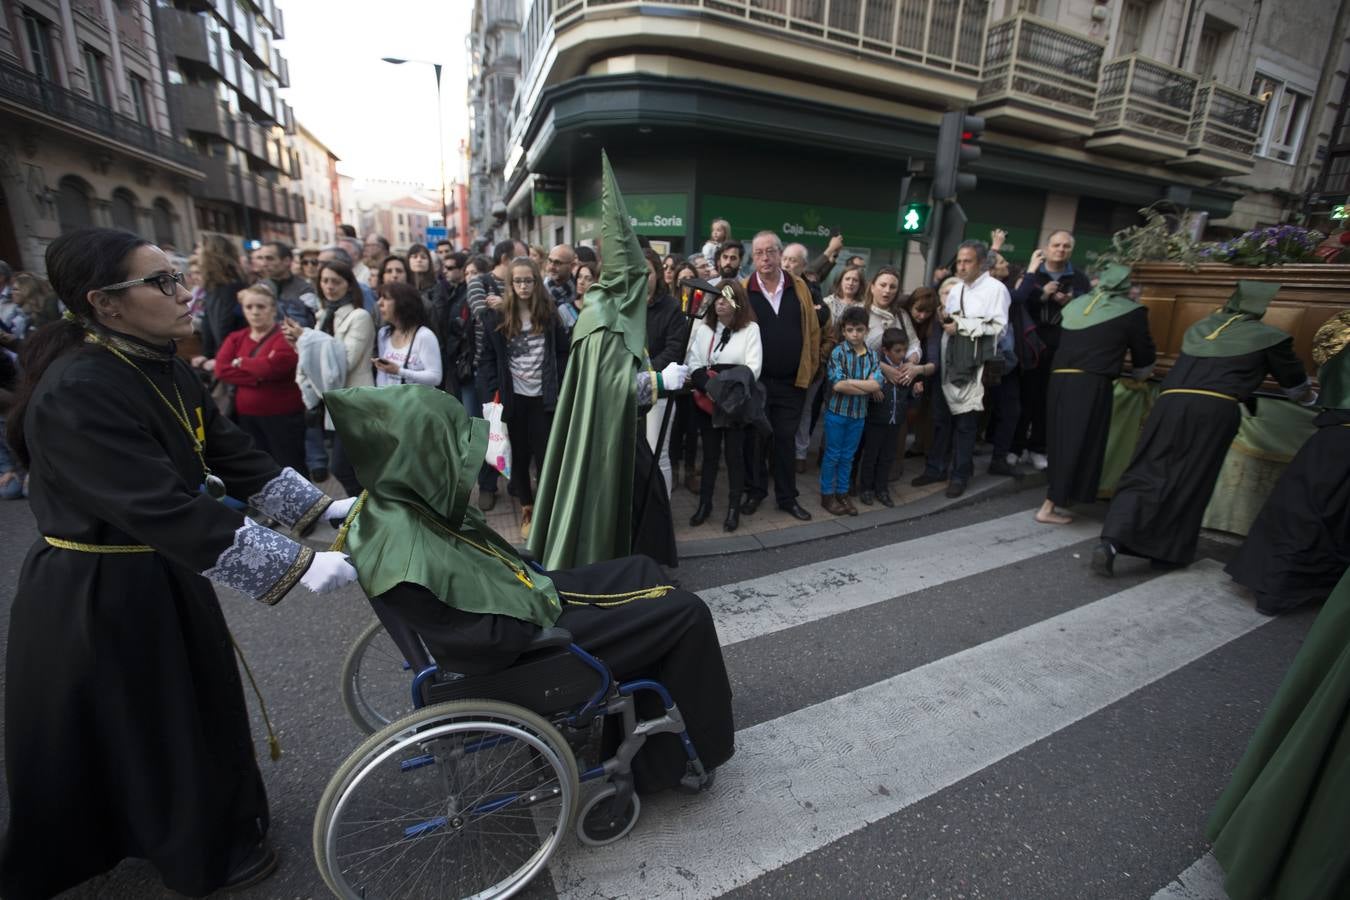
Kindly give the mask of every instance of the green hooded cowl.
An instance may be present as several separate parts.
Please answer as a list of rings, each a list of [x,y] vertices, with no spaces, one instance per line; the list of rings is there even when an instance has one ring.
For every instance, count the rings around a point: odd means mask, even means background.
[[[1282,287],[1279,283],[1243,279],[1237,282],[1236,290],[1224,307],[1189,327],[1183,337],[1182,352],[1194,357],[1210,358],[1239,356],[1264,350],[1290,338],[1290,334],[1260,321],[1271,301]]]
[[[631,552],[635,455],[638,425],[635,387],[637,370],[646,364],[646,322],[649,267],[636,238],[607,156],[602,153],[601,274],[586,294],[582,311],[572,333],[570,352],[537,491],[528,548],[549,569],[563,569],[626,556]]]
[[[1098,325],[1140,309],[1141,305],[1128,297],[1132,286],[1130,282],[1130,267],[1122,265],[1111,265],[1101,272],[1097,286],[1090,292],[1075,298],[1065,305],[1062,311],[1062,327],[1069,330],[1079,330]]]
[[[403,581],[422,585],[446,604],[466,612],[503,614],[545,627],[553,625],[562,609],[551,579],[528,568],[511,545],[487,526],[482,513],[468,503],[487,446],[487,422],[468,415],[458,400],[441,391],[418,385],[349,388],[325,393],[325,403],[366,494],[351,518],[345,545],[367,596],[379,596]]]

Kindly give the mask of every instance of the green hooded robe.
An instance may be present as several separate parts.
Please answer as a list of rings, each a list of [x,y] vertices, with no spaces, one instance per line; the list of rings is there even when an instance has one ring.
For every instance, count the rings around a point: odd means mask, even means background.
[[[1132,287],[1130,280],[1130,267],[1116,264],[1109,266],[1101,272],[1096,286],[1091,292],[1078,296],[1064,306],[1062,312],[1062,327],[1071,330],[1079,330],[1101,324],[1139,309],[1141,305],[1128,297]]]
[[[540,474],[528,547],[547,569],[565,569],[629,555],[631,551],[633,524],[634,463],[639,422],[635,390],[635,372],[647,365],[646,330],[649,267],[639,245],[607,156],[602,155],[601,276],[586,294],[582,311],[573,329],[571,349]]]
[[[1223,308],[1191,325],[1183,335],[1182,352],[1193,357],[1211,358],[1240,356],[1264,350],[1290,338],[1289,333],[1265,324],[1261,320],[1271,301],[1282,287],[1279,283],[1243,279],[1238,281],[1234,292]]]

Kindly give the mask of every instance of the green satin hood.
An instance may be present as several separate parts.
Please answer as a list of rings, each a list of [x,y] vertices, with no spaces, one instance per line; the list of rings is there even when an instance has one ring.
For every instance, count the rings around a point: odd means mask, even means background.
[[[487,422],[469,416],[458,400],[441,391],[417,384],[382,387],[360,387],[325,392],[325,401],[343,447],[367,493],[350,525],[345,547],[357,569],[359,581],[368,596],[379,596],[403,581],[423,585],[445,604],[467,612],[504,614],[546,627],[554,623],[561,609],[551,579],[530,570],[511,545],[488,526],[481,512],[467,503],[487,447]]]
[[[1239,356],[1264,350],[1292,337],[1288,333],[1260,321],[1271,301],[1282,287],[1279,283],[1243,279],[1238,281],[1236,289],[1223,308],[1190,326],[1183,337],[1182,352],[1194,357],[1209,358]]]
[[[1080,330],[1107,322],[1130,313],[1143,307],[1129,297],[1132,286],[1130,282],[1130,267],[1116,264],[1109,266],[1100,274],[1097,285],[1091,292],[1073,299],[1062,310],[1062,327],[1069,330]]]

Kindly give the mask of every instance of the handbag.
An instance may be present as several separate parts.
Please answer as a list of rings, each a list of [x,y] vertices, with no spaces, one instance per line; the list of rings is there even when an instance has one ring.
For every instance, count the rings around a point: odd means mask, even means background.
[[[511,445],[507,426],[503,419],[503,406],[500,401],[500,393],[495,393],[492,401],[482,404],[483,416],[489,424],[488,444],[485,459],[487,463],[509,479],[511,475],[512,457]]]
[[[714,409],[714,404],[712,398],[703,390],[694,387],[691,392],[693,401],[697,408],[707,415],[712,416]],[[711,362],[711,355],[716,337],[715,328],[714,333],[710,340],[708,354],[709,362]],[[715,377],[717,373],[709,369],[708,380],[710,380]]]

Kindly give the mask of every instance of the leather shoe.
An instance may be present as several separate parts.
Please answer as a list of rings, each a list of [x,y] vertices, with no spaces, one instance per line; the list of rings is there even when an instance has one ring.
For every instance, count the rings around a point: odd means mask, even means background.
[[[478,508],[482,511],[485,512],[491,511],[495,506],[497,501],[497,495],[495,491],[480,491],[477,501]]]
[[[876,498],[879,503],[885,507],[890,508],[894,507],[895,504],[888,491],[881,491],[876,494]]]
[[[712,509],[711,503],[705,502],[700,502],[694,513],[691,517],[689,521],[690,526],[698,527],[711,515]]]
[[[747,515],[753,515],[758,509],[764,498],[759,497],[753,496],[747,496],[740,507],[742,514]]]
[[[967,486],[966,482],[953,479],[949,483],[944,495],[949,498],[956,498],[962,495],[965,491]]]
[[[249,851],[236,863],[231,867],[220,889],[226,891],[237,891],[251,887],[263,881],[275,871],[278,863],[278,857],[274,848],[265,839]]]
[[[780,506],[781,509],[801,521],[808,521],[812,518],[811,514],[807,511],[798,503],[794,501],[789,505]]]
[[[873,505],[874,501],[874,495],[872,491],[868,490],[864,490],[860,492],[859,497],[860,502],[869,506]]]
[[[725,532],[732,532],[736,531],[739,525],[740,510],[735,506],[731,505],[728,510],[724,522],[723,528]]]
[[[833,515],[846,515],[847,511],[840,499],[837,495],[829,494],[821,496],[821,507],[827,512]]]
[[[1020,478],[1021,474],[1012,467],[1005,459],[995,455],[988,468],[988,472],[992,475],[1006,476],[1016,478]]]
[[[924,473],[915,478],[911,481],[911,485],[915,487],[920,487],[935,483],[939,483],[948,480],[941,476],[931,475],[925,471]]]
[[[1114,564],[1119,550],[1108,540],[1102,539],[1093,551],[1091,562],[1091,569],[1094,573],[1104,577],[1114,577]]]
[[[849,495],[842,495],[838,498],[846,514],[852,516],[860,514]]]

